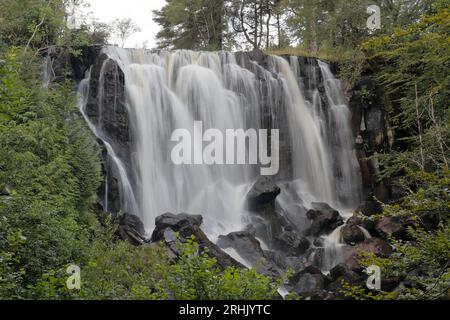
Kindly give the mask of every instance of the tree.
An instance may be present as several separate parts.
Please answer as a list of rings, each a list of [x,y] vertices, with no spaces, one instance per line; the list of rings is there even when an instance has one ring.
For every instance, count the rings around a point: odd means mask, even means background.
[[[157,34],[158,48],[181,49],[208,50],[221,50],[223,47],[223,40],[225,27],[223,18],[224,12],[224,1],[214,0],[168,0],[166,5],[160,10],[153,11],[154,16],[153,20],[161,26],[162,30]]]
[[[247,0],[241,1],[231,0],[229,6],[230,23],[234,32],[238,34],[242,34],[249,45],[254,49],[258,49],[265,45],[267,49],[270,45],[270,38],[272,26],[271,19],[276,17],[275,8],[278,8],[279,1],[265,0]]]
[[[112,23],[112,33],[116,36],[117,40],[121,46],[121,47],[125,47],[126,42],[130,36],[141,31],[140,27],[131,19],[129,18],[122,18],[124,19],[116,18]]]
[[[283,0],[282,5],[287,13],[286,21],[289,33],[295,42],[313,53],[321,49],[338,48],[355,49],[368,37],[373,35],[366,25],[369,16],[366,11],[369,5],[378,5],[381,10],[381,30],[376,31],[376,35],[391,33],[395,27],[404,27],[419,20],[421,15],[432,13],[436,6],[432,0],[358,0],[351,1],[345,0],[318,0],[314,1],[304,0]]]

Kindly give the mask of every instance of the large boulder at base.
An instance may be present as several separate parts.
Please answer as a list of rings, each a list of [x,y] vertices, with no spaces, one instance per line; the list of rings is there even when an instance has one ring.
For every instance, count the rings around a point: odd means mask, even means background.
[[[387,258],[391,255],[392,251],[390,244],[383,240],[378,238],[370,238],[359,244],[355,246],[351,247],[345,247],[343,251],[344,263],[347,268],[353,271],[361,271],[362,267],[358,260],[361,252],[374,253],[377,257]]]
[[[282,270],[291,270],[296,273],[302,270],[307,262],[307,259],[304,257],[292,256],[288,256],[284,253],[278,250],[265,250],[265,254],[272,263]]]
[[[333,292],[336,296],[340,298],[344,298],[341,292],[343,288],[344,283],[347,283],[351,285],[357,285],[362,283],[364,277],[359,275],[355,272],[351,270],[343,264],[339,264],[330,270],[330,282],[326,288],[327,290]]]
[[[240,268],[244,268],[246,267],[221,250],[217,245],[210,241],[200,227],[203,219],[201,215],[191,215],[183,213],[176,215],[171,213],[167,213],[156,218],[155,221],[156,226],[151,238],[152,242],[161,242],[165,243],[169,251],[169,255],[176,257],[180,256],[176,244],[178,241],[185,242],[193,236],[199,245],[199,250],[204,251],[211,257],[216,258],[218,266],[223,269],[232,266]]]
[[[335,229],[343,224],[344,222],[338,211],[334,209],[325,203],[312,203],[312,209],[307,212],[307,217],[313,221],[310,227],[306,233],[316,237],[321,235],[330,233]]]
[[[272,277],[280,277],[282,273],[281,269],[277,267],[262,249],[259,241],[250,233],[246,231],[241,231],[237,232],[232,232],[225,236],[219,236],[217,245],[224,250],[232,248],[245,262],[245,264],[249,264],[249,267],[256,267],[259,273]]]
[[[247,205],[248,209],[255,211],[268,204],[274,203],[275,198],[280,194],[281,190],[274,182],[273,179],[267,176],[261,176],[254,184],[251,188],[246,197]]]
[[[145,236],[145,230],[144,225],[140,218],[135,215],[126,213],[118,217],[119,221],[118,232],[120,236],[123,240],[128,241],[134,245],[141,245],[149,241]]]
[[[219,236],[217,243],[218,246],[223,249],[233,248],[242,258],[250,263],[250,264],[255,265],[263,260],[267,259],[266,258],[265,254],[260,245],[260,243],[251,233],[244,231],[238,232],[232,232],[227,235],[223,236],[224,235]]]
[[[344,243],[351,245],[353,245],[362,242],[367,238],[361,228],[357,225],[349,224],[347,224],[342,227],[340,231],[341,233],[341,237]]]
[[[307,266],[301,271],[295,274],[290,280],[287,286],[287,288],[296,293],[300,296],[304,298],[317,299],[324,299],[324,289],[327,284],[327,277],[321,273],[319,269],[313,266]]]
[[[403,239],[407,236],[406,228],[403,222],[397,217],[384,217],[377,222],[376,222],[375,226],[375,230],[380,237],[385,238],[393,237],[399,239]]]
[[[284,209],[276,203],[276,209],[292,226],[296,231],[303,232],[310,226],[311,222],[308,218],[306,214],[308,210],[302,205],[298,204],[293,204],[287,205]]]
[[[374,227],[375,225],[374,221],[364,217],[364,218],[357,214],[354,214],[353,216],[349,218],[346,222],[346,225],[353,225],[360,226],[367,230],[371,235],[374,231]]]
[[[170,227],[172,230],[177,231],[185,227],[194,226],[200,226],[203,221],[203,217],[200,215],[191,215],[183,213],[177,215],[170,213],[166,213],[155,218],[155,229],[152,235],[152,242],[158,241],[161,236],[161,232],[165,230],[166,228]]]
[[[293,231],[284,230],[280,233],[274,237],[274,243],[277,248],[285,253],[289,256],[297,256],[305,253],[310,246],[310,243],[308,239],[300,235]]]

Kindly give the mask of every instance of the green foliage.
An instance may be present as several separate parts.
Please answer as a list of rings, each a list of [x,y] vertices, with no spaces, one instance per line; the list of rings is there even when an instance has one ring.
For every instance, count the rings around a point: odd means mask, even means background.
[[[92,241],[90,247],[85,249],[84,253],[85,257],[80,265],[81,269],[81,289],[78,293],[77,299],[102,299],[100,300],[109,299],[143,300],[166,299],[168,294],[159,288],[160,282],[159,270],[164,270],[168,268],[169,260],[163,249],[156,245],[140,247],[135,247],[124,241],[117,241],[114,236],[117,226],[109,222],[105,222],[107,226],[96,230],[92,237]]]
[[[169,0],[165,6],[159,11],[154,11],[154,21],[160,25],[163,29],[157,34],[158,44],[159,48],[182,49],[211,50],[220,50],[222,47],[222,39],[224,28],[222,18],[224,11],[223,2],[212,0]]]
[[[373,299],[377,300],[384,299],[425,299],[430,300],[437,299],[448,298],[448,290],[450,286],[450,230],[448,225],[434,232],[427,232],[422,229],[409,229],[410,236],[414,239],[414,243],[393,240],[394,252],[390,258],[383,258],[377,257],[373,254],[365,256],[361,261],[364,266],[375,265],[380,266],[383,277],[387,277],[401,279],[406,285],[402,285],[393,292],[386,292],[380,291],[376,293],[368,292],[364,288],[354,287],[347,284],[344,289],[344,293],[348,296],[358,299]]]
[[[450,189],[449,171],[435,174],[420,172],[409,173],[404,179],[408,181],[408,185],[415,184],[415,191],[410,190],[410,194],[397,204],[385,205],[383,213],[369,218],[376,221],[384,216],[396,216],[409,223],[408,231],[409,241],[390,239],[394,250],[393,254],[388,258],[380,258],[373,254],[363,254],[360,261],[363,266],[376,265],[380,267],[382,278],[398,279],[407,284],[399,287],[393,292],[369,292],[367,289],[346,284],[344,288],[344,295],[358,299],[435,299],[448,298],[448,289],[450,285],[450,229],[449,224],[450,200],[449,187]],[[440,221],[437,231],[427,227],[427,223],[423,220],[428,217]]]
[[[391,124],[399,137],[393,153],[384,158],[385,176],[389,176],[396,173],[403,172],[404,168],[432,171],[437,169],[448,168],[450,129],[450,115],[448,105],[450,94],[450,77],[447,72],[442,71],[450,69],[450,47],[448,39],[450,12],[447,8],[434,15],[425,17],[419,22],[405,29],[397,29],[392,35],[374,38],[364,44],[363,47],[377,66],[375,76],[381,86],[386,89],[387,94],[392,103],[389,110]]]
[[[22,47],[25,52],[28,48],[34,51],[44,51],[51,47],[57,47],[61,54],[68,54],[77,55],[81,47],[96,44],[102,45],[106,44],[110,33],[110,28],[106,25],[101,23],[95,22],[89,24],[84,20],[80,20],[77,27],[70,27],[68,21],[73,18],[74,12],[78,8],[86,5],[84,0],[2,0],[0,3],[0,44],[5,44],[11,46]]]
[[[173,264],[166,270],[161,270],[166,288],[172,297],[178,300],[234,300],[238,299],[243,300],[258,300],[273,299],[276,295],[277,289],[281,286],[283,279],[275,281],[265,276],[258,274],[255,269],[238,269],[233,267],[229,267],[222,271],[218,268],[216,259],[210,258],[205,251],[199,252],[199,248],[193,237],[187,243],[178,245],[180,256],[179,260]]]
[[[12,49],[1,55],[0,76],[1,80],[0,95],[0,183],[0,241],[1,271],[0,278],[2,282],[1,297],[25,298],[28,294],[27,288],[43,277],[69,263],[80,256],[87,239],[86,226],[88,213],[100,181],[100,166],[97,147],[90,133],[77,115],[74,100],[75,96],[70,83],[55,85],[47,90],[41,86],[34,62],[24,61],[18,50]]]

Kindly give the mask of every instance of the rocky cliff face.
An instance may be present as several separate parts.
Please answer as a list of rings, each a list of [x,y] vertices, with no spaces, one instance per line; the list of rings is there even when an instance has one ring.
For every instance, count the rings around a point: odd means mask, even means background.
[[[116,150],[120,150],[118,155],[127,165],[127,170],[132,171],[130,158],[131,150],[129,121],[125,101],[124,74],[116,62],[107,58],[98,47],[84,49],[80,58],[72,59],[73,77],[78,81],[82,79],[82,74],[91,68],[90,92],[86,110],[88,115],[97,126],[101,128],[110,139]],[[389,141],[385,118],[380,101],[381,94],[377,91],[369,76],[365,76],[346,95],[350,97],[348,102],[352,115],[352,130],[363,181],[365,199],[373,197],[386,202],[389,198],[389,193],[385,181],[380,181],[380,171],[377,154],[385,152],[389,149]],[[280,172],[278,176],[278,181],[287,180],[292,176],[292,167],[291,163],[292,153],[289,133],[286,123],[285,113],[270,107],[280,98],[272,95],[265,82],[267,77],[260,72],[257,76],[261,82],[262,101],[266,102],[261,108],[261,123],[263,127],[280,129]],[[313,101],[315,92],[319,92],[320,105],[326,110],[327,106],[324,83],[317,59],[304,57],[295,57],[299,64],[297,79],[307,100]],[[111,203],[107,205],[109,210],[115,212],[119,211],[119,197],[117,183],[118,176],[111,169],[110,161],[106,158],[104,170],[106,182],[100,190],[100,199],[108,199]],[[254,63],[267,69],[269,56],[259,51],[237,53],[236,58],[242,66],[255,72]],[[105,197],[106,184],[108,187],[109,196]],[[331,64],[332,69],[337,70],[336,64]],[[294,58],[285,56],[287,60]]]

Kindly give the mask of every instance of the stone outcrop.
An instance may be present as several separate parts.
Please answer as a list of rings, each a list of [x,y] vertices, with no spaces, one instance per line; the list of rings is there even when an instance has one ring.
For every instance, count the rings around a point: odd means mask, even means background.
[[[334,209],[325,203],[312,203],[313,208],[307,212],[307,217],[313,221],[307,233],[315,237],[332,232],[335,229],[344,223],[343,219],[340,215],[338,211]]]
[[[281,191],[279,187],[275,183],[271,177],[265,176],[261,176],[254,184],[251,188],[246,197],[247,207],[251,210],[257,210],[266,205],[270,204],[274,204],[275,199],[279,195]]]
[[[275,278],[280,277],[283,273],[281,269],[273,263],[271,259],[261,247],[260,243],[251,233],[244,231],[239,232],[232,232],[225,236],[219,236],[217,243],[218,246],[223,249],[232,249],[236,251],[239,256],[247,262],[251,267],[255,267],[261,274]]]
[[[344,243],[351,245],[353,245],[364,241],[366,237],[365,237],[364,233],[359,226],[350,224],[345,224],[341,229],[341,236]]]
[[[392,252],[392,248],[389,243],[381,239],[377,238],[370,238],[359,244],[355,246],[345,248],[343,253],[344,257],[344,264],[349,270],[356,271],[361,271],[362,267],[359,262],[360,253],[363,252],[372,253],[379,257],[386,258],[390,256]]]
[[[217,245],[210,241],[200,227],[203,220],[201,216],[197,215],[189,215],[184,213],[176,215],[171,213],[166,213],[156,218],[155,223],[156,226],[151,238],[151,242],[163,242],[167,247],[171,256],[176,258],[180,254],[176,244],[178,241],[185,242],[192,237],[195,237],[195,241],[199,244],[199,250],[206,252],[209,256],[217,259],[217,263],[220,268],[232,267],[245,268],[242,264],[237,261],[221,250]]]
[[[141,245],[150,241],[146,238],[146,234],[145,230],[144,225],[140,219],[140,218],[135,215],[126,213],[118,217],[119,221],[118,232],[122,239],[129,242],[134,245]]]

